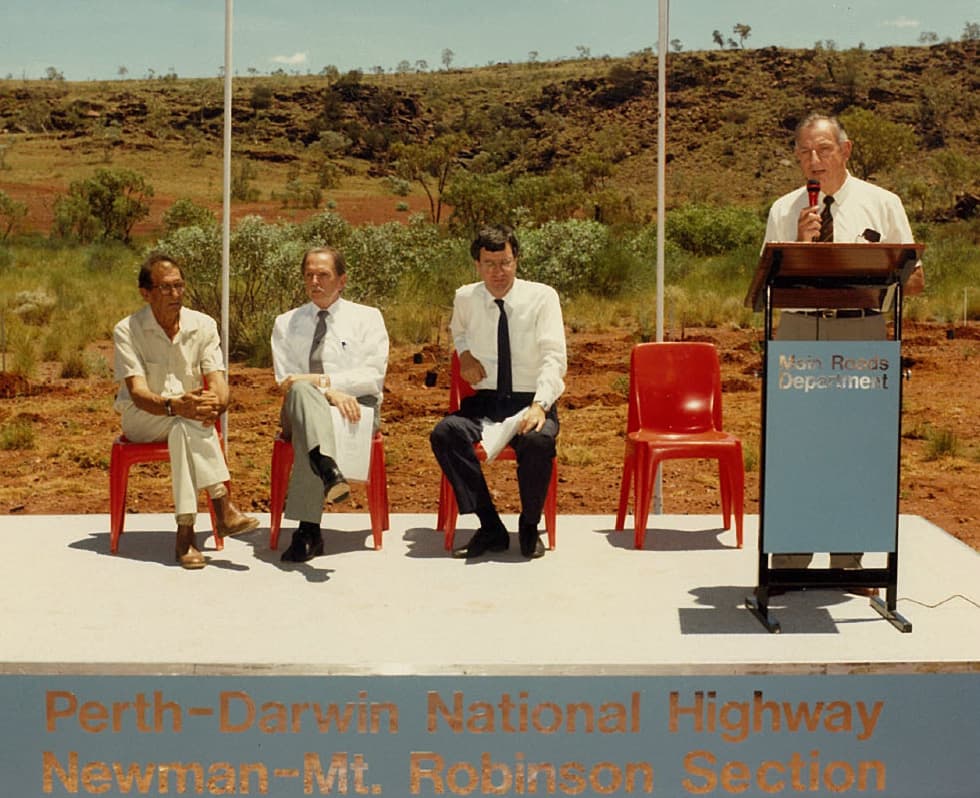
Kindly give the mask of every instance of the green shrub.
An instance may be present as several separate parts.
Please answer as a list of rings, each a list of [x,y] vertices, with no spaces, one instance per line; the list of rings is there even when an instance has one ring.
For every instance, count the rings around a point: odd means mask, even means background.
[[[84,378],[89,376],[91,372],[89,362],[84,351],[76,349],[68,354],[62,363],[60,375],[63,378]]]
[[[17,419],[0,428],[0,450],[25,450],[35,448],[35,436],[33,427],[29,422],[22,419]]]
[[[197,226],[202,228],[218,224],[214,214],[210,209],[198,205],[188,198],[179,198],[163,213],[164,234],[168,234],[183,227]]]
[[[19,291],[13,298],[12,312],[26,324],[36,326],[46,325],[50,320],[57,304],[57,299],[44,290]]]
[[[701,205],[689,205],[669,212],[666,216],[666,233],[668,238],[686,251],[702,256],[718,255],[752,243],[759,246],[764,237],[764,224],[757,214],[752,210],[730,206],[722,207],[713,207]]]

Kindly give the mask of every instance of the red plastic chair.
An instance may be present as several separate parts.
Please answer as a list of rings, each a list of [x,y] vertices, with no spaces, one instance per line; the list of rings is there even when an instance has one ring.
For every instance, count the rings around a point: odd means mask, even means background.
[[[170,461],[167,441],[142,443],[129,441],[125,436],[121,435],[115,439],[111,450],[109,476],[110,480],[110,549],[113,554],[118,552],[119,538],[123,532],[129,471],[134,464],[147,462]],[[217,520],[210,497],[207,498],[214,536],[214,545],[217,550],[223,549],[223,539],[217,535]]]
[[[383,531],[390,529],[386,470],[384,450],[384,439],[380,432],[376,432],[372,440],[372,447],[367,482],[367,497],[372,529],[374,547],[377,551],[382,548]],[[276,437],[274,442],[270,480],[270,549],[277,549],[283,511],[285,504],[290,474],[294,458],[294,450],[291,442],[283,438],[280,432]]]
[[[722,430],[722,401],[720,369],[716,348],[710,343],[682,342],[638,344],[631,352],[628,424],[619,504],[615,529],[623,530],[632,486],[634,495],[635,549],[643,547],[653,490],[654,477],[661,462],[668,459],[717,459],[719,464],[719,478],[724,529],[729,529],[734,505],[737,545],[743,547],[744,463],[740,439]]]
[[[456,525],[458,517],[458,506],[454,492],[444,473],[441,477],[439,506],[436,529],[445,532],[445,550],[452,550]],[[543,510],[549,548],[554,550],[556,543],[557,499],[557,459],[553,458],[552,472]],[[471,385],[461,378],[458,354],[454,351],[452,355],[449,412],[452,413],[458,410],[462,399],[475,393]],[[516,461],[516,451],[508,444],[497,456],[496,461]],[[473,446],[481,462],[486,462],[486,453],[478,441]]]

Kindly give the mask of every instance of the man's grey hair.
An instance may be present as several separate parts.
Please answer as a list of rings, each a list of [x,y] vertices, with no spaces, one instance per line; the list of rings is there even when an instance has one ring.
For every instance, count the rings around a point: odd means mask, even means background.
[[[849,140],[847,133],[840,121],[837,117],[818,113],[811,113],[800,122],[795,129],[794,138],[794,142],[798,142],[800,136],[803,131],[816,124],[822,122],[826,122],[835,128],[836,132],[836,138],[838,145],[841,145]]]

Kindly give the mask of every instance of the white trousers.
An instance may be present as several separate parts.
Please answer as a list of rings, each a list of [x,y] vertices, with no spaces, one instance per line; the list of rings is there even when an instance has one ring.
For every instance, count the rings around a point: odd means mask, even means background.
[[[173,500],[178,523],[188,523],[188,516],[196,517],[198,510],[198,493],[206,488],[213,499],[225,494],[224,484],[230,477],[215,427],[185,418],[153,415],[131,406],[122,413],[122,432],[129,440],[135,442],[150,442],[167,441],[170,459]]]

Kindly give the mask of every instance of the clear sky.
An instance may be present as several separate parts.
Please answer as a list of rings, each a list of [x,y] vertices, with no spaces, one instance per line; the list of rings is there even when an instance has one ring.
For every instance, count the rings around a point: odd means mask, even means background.
[[[452,66],[480,66],[499,61],[526,61],[533,50],[540,60],[576,57],[584,47],[593,56],[619,56],[656,45],[659,0],[236,0],[234,7],[234,72],[245,76],[250,68],[264,74],[276,69],[316,73],[330,63],[343,71],[355,68],[394,70],[400,61],[426,61],[430,69],[441,68],[444,49],[453,50]],[[225,0],[0,0],[0,78],[40,78],[52,66],[68,80],[117,79],[123,66],[129,77],[161,76],[173,70],[179,77],[216,76],[223,61]],[[712,32],[718,29],[727,39],[736,23],[752,26],[746,46],[811,47],[817,41],[833,40],[841,49],[857,46],[915,45],[923,31],[958,41],[967,22],[980,22],[980,0],[853,0],[846,2],[775,0],[674,0],[670,8],[669,38],[680,40],[684,50],[713,49]]]

